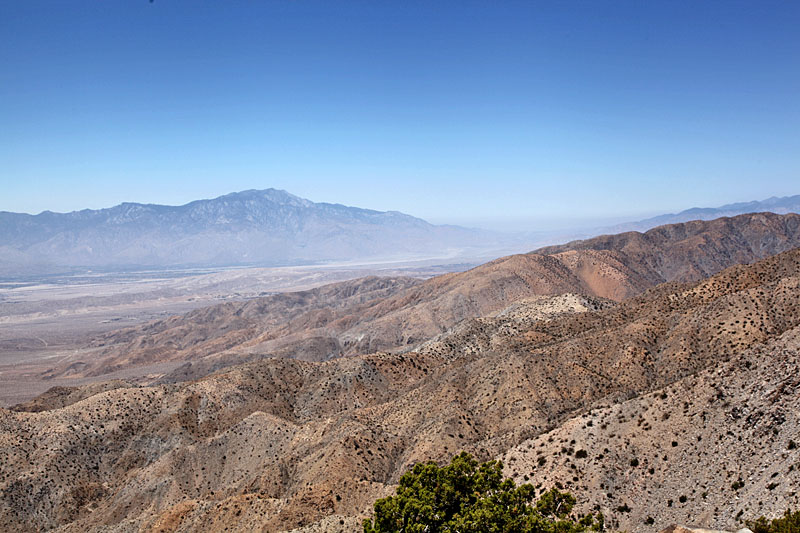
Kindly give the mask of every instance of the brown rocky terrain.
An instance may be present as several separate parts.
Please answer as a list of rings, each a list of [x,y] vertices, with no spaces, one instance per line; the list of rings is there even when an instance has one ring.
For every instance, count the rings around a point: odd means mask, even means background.
[[[243,303],[227,303],[101,336],[95,342],[98,352],[81,352],[78,357],[66,360],[48,375],[55,376],[97,376],[129,367],[171,361],[189,363],[164,379],[168,381],[196,378],[229,365],[268,356],[277,356],[319,361],[335,357],[383,351],[409,351],[466,319],[486,316],[525,298],[572,293],[621,301],[665,281],[696,281],[736,264],[746,264],[800,246],[800,215],[759,213],[709,221],[697,221],[660,227],[642,234],[634,232],[592,239],[498,259],[465,272],[447,274],[424,281],[367,279],[341,283],[298,293],[272,296]]]
[[[448,272],[465,270],[473,265],[413,261],[404,263],[384,263],[369,265],[315,265],[292,267],[229,269],[209,273],[192,270],[129,272],[76,273],[72,275],[43,277],[0,283],[0,406],[8,406],[28,400],[54,386],[79,386],[99,378],[64,373],[55,379],[44,378],[42,374],[62,363],[66,369],[74,362],[91,361],[100,349],[90,344],[91,339],[121,328],[144,324],[223,302],[242,302],[272,294],[301,291],[336,282],[378,275],[387,278],[411,277],[425,279]],[[104,374],[101,379],[138,379],[149,384],[151,374],[158,376],[172,371],[183,363],[166,361],[143,366],[127,366],[113,374]],[[275,312],[287,311],[277,302]]]
[[[207,531],[352,530],[375,498],[387,494],[409,465],[426,459],[444,461],[462,449],[483,458],[505,457],[509,474],[532,477],[544,490],[557,481],[606,513],[612,525],[651,532],[666,521],[734,530],[738,513],[781,513],[786,505],[796,505],[797,419],[797,356],[800,321],[800,249],[745,266],[735,266],[699,283],[666,283],[612,306],[605,300],[575,296],[530,300],[480,313],[493,316],[464,323],[415,351],[349,356],[321,362],[267,357],[189,382],[136,388],[119,382],[95,391],[57,391],[15,411],[0,410],[0,529],[16,531]]]
[[[659,226],[644,233],[630,232],[603,236],[540,249],[538,253],[553,255],[590,250],[600,252],[617,252],[626,257],[625,264],[646,279],[656,275],[660,281],[690,281],[704,278],[735,264],[747,264],[771,255],[797,247],[797,235],[800,228],[800,215],[795,214],[781,215],[770,213],[751,213],[728,218],[724,217],[708,221],[698,220],[677,224]]]
[[[502,456],[508,474],[520,481],[548,487],[557,480],[576,496],[583,511],[597,507],[615,516],[617,526],[624,530],[659,529],[676,522],[735,529],[743,525],[737,520],[800,506],[800,453],[796,444],[800,435],[800,328],[795,327],[781,336],[659,390],[612,406],[602,400],[553,430],[519,444]]]

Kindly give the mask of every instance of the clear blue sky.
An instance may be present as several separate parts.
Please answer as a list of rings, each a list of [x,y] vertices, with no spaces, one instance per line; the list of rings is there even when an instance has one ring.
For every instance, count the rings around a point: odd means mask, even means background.
[[[455,222],[625,216],[800,193],[800,2],[592,1],[579,2],[445,1],[177,0],[63,1],[1,0],[0,11],[0,210],[31,212],[107,207],[125,201],[177,204],[243,189],[276,187],[313,200],[403,211],[439,222]]]

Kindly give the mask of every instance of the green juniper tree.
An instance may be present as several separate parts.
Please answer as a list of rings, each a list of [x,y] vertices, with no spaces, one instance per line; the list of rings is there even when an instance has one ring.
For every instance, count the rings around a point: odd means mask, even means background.
[[[755,533],[800,533],[800,511],[791,512],[787,509],[783,517],[771,520],[764,517],[763,516],[756,520],[746,520],[746,526]]]
[[[464,452],[454,458],[449,465],[440,468],[435,462],[419,463],[402,476],[395,495],[378,500],[374,506],[374,517],[364,521],[364,533],[577,533],[603,530],[603,514],[582,516],[578,520],[569,517],[576,500],[569,494],[553,488],[535,501],[535,488],[529,484],[516,486],[513,480],[503,478],[501,461],[478,462],[469,454]]]

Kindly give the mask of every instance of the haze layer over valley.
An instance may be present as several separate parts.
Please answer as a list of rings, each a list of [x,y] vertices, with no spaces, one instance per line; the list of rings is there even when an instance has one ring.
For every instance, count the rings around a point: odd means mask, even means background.
[[[9,273],[0,290],[0,401],[7,405],[30,398],[54,385],[72,385],[98,379],[114,367],[119,378],[152,380],[197,358],[196,334],[180,340],[181,354],[143,355],[135,348],[125,358],[138,364],[109,365],[107,354],[124,348],[115,341],[95,340],[96,335],[224,301],[240,301],[369,275],[426,278],[440,273],[462,271],[491,258],[502,248],[527,250],[525,243],[550,242],[556,234],[505,234],[447,226],[434,226],[405,215],[310,202],[281,191],[271,190],[248,191],[174,207],[126,203],[110,209],[59,214],[46,212],[36,216],[2,213],[4,253],[0,261]],[[408,349],[468,316],[478,316],[492,306],[455,303],[452,289],[450,295],[433,305],[427,303],[429,316],[415,314],[411,322],[387,316],[379,318],[376,326],[312,327],[287,322],[266,341],[252,338],[229,339],[223,355],[213,343],[201,350],[214,361],[193,362],[183,369],[184,377],[251,358],[278,354],[315,360],[388,347]],[[524,293],[551,293],[577,286],[591,294],[618,299],[668,277],[624,269],[608,287],[599,286],[609,282],[585,276],[579,263],[564,263],[565,254],[558,259],[581,278],[552,281],[549,290],[529,272],[522,275]],[[685,212],[660,218],[685,217],[687,213],[732,213],[750,207],[765,207],[784,212],[797,206],[795,197]],[[176,267],[186,259],[180,249],[189,249],[204,266],[192,268]],[[309,263],[282,267],[230,267],[251,260],[257,263]],[[556,280],[564,273],[546,273],[551,266],[539,265],[540,275]],[[491,276],[512,275],[501,260]],[[292,255],[302,248],[305,260]],[[348,261],[329,260],[354,254]],[[659,219],[640,222],[643,228]],[[359,252],[367,257],[359,265]],[[359,317],[356,324],[369,321]]]

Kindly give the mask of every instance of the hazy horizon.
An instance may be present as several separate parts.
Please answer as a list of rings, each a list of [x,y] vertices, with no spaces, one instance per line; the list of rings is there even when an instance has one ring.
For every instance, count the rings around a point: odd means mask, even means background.
[[[583,213],[563,214],[559,216],[545,217],[534,215],[522,216],[471,217],[466,215],[443,218],[438,216],[422,217],[413,213],[403,213],[420,218],[434,225],[452,225],[508,233],[547,233],[577,231],[600,228],[638,221],[661,215],[675,214],[693,208],[718,208],[724,204],[698,205],[676,207],[662,212],[652,211],[602,216],[587,216]],[[171,207],[182,206],[199,200],[210,200],[223,196],[240,193],[245,191],[231,191],[212,198],[196,198],[180,204],[169,204],[151,201],[137,202],[126,201],[112,205],[105,205],[98,208],[84,207],[67,211],[59,211],[48,209],[35,213],[5,210],[0,211],[36,215],[46,212],[66,213],[90,209],[106,209],[115,207],[124,203],[134,203],[167,206]],[[757,198],[755,199],[742,199],[731,203],[767,200],[769,198]],[[372,206],[357,206],[341,203],[345,206],[373,210]],[[317,203],[334,203],[323,200],[319,201],[311,200]],[[283,191],[296,196],[291,191]]]

